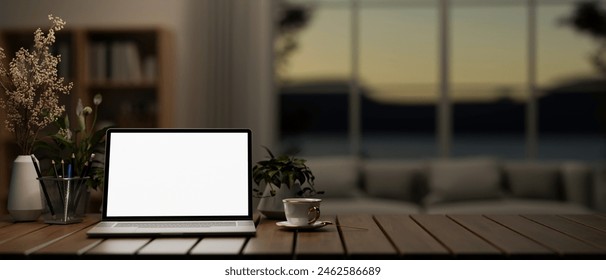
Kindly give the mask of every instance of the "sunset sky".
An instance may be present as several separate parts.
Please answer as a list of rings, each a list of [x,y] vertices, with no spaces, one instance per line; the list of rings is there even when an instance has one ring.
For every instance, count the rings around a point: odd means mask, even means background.
[[[362,84],[372,89],[375,97],[384,100],[411,102],[434,102],[437,95],[438,67],[438,7],[429,5],[413,6],[392,5],[362,7],[360,14],[360,72]],[[527,12],[526,1],[506,1],[521,3],[517,5],[486,5],[480,6],[458,5],[455,0],[450,13],[451,65],[451,79],[454,100],[491,100],[505,95],[518,100],[526,98],[527,66]],[[321,78],[350,78],[350,22],[351,12],[346,2],[344,5],[315,6],[311,22],[299,35],[300,49],[289,58],[287,71],[284,77],[290,80],[301,80]],[[571,79],[596,75],[588,58],[598,45],[587,36],[578,33],[569,27],[558,24],[559,20],[570,15],[574,6],[570,4],[539,5],[537,15],[538,35],[537,51],[538,55],[537,76],[539,86],[546,87]]]

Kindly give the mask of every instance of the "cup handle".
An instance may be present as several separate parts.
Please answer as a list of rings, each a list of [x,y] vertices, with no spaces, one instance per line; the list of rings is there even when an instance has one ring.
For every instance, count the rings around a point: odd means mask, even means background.
[[[320,216],[321,212],[320,213],[320,208],[316,206],[312,206],[314,207],[309,208],[308,213],[308,217],[313,212],[315,212],[315,216],[310,220],[309,219],[308,224],[312,224],[318,220]]]

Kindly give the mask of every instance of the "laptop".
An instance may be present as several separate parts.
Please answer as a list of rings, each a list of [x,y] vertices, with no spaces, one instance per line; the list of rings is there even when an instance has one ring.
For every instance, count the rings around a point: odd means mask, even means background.
[[[106,134],[105,175],[102,221],[87,232],[88,236],[99,237],[122,236],[139,236],[226,235],[254,235],[256,231],[252,216],[251,133],[249,129],[118,129],[108,129]]]

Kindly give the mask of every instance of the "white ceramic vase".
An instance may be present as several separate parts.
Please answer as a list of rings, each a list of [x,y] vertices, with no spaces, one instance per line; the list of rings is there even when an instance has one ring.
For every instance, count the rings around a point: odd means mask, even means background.
[[[7,208],[14,221],[36,221],[41,214],[44,207],[39,183],[37,179],[37,174],[35,170],[31,156],[27,155],[21,155],[14,159],[9,190]]]
[[[284,211],[283,199],[288,198],[297,197],[300,190],[300,185],[298,184],[290,188],[283,184],[280,188],[267,184],[262,197],[258,203],[257,210],[267,218],[277,220],[284,220],[286,219]],[[272,188],[276,191],[275,195],[271,197],[271,192]]]

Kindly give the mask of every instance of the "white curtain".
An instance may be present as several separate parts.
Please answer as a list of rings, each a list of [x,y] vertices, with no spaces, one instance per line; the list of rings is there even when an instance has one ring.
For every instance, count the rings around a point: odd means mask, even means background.
[[[201,122],[206,127],[244,127],[253,129],[255,158],[262,152],[257,148],[261,145],[271,146],[275,143],[276,119],[276,96],[274,92],[273,57],[273,36],[274,0],[207,0],[203,6],[202,21],[200,28],[203,49],[201,59],[200,88],[201,93],[200,104],[191,104],[199,107]]]

